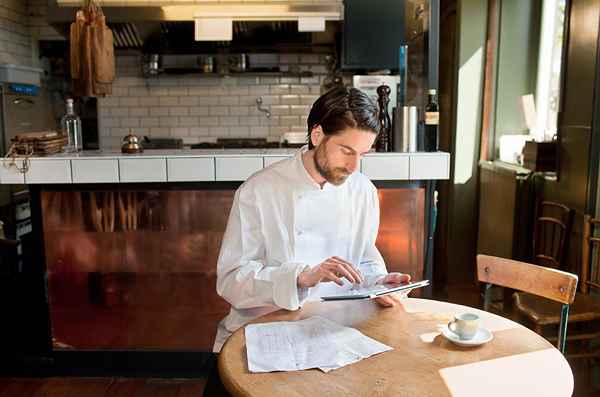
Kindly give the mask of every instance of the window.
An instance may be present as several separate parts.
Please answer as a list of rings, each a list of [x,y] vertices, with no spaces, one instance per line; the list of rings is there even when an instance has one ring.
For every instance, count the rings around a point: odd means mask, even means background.
[[[544,0],[543,4],[537,79],[536,98],[537,127],[533,134],[538,142],[552,140],[557,132],[557,122],[560,94],[560,83],[565,16],[566,0]]]
[[[544,0],[540,2],[528,1],[499,2],[499,10],[494,91],[492,109],[487,109],[493,113],[489,136],[493,138],[493,158],[512,163],[520,163],[522,159],[521,153],[526,140],[551,141],[557,133],[557,119],[559,107],[561,66],[563,55],[564,30],[565,14],[568,0]]]

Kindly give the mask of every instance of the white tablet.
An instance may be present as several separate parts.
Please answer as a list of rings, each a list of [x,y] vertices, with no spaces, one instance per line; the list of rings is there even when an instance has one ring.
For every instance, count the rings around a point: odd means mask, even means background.
[[[400,285],[394,284],[384,284],[369,288],[361,288],[343,291],[339,295],[321,296],[321,301],[349,300],[370,299],[396,292],[411,290],[417,288],[424,287],[430,284],[428,280],[423,280],[421,281]]]

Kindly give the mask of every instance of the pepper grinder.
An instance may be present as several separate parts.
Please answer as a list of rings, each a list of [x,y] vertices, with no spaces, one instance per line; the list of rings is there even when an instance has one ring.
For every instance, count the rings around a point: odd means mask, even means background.
[[[379,120],[380,130],[376,145],[376,152],[387,152],[392,151],[391,132],[391,122],[388,110],[388,105],[390,100],[389,96],[391,91],[390,87],[386,85],[382,85],[377,88],[379,110]]]

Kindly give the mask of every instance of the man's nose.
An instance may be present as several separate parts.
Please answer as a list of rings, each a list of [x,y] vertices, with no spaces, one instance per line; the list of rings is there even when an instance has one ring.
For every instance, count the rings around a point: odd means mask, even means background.
[[[350,160],[346,167],[348,171],[352,172],[351,173],[356,171],[359,167],[360,161],[360,156],[356,156],[351,160]]]

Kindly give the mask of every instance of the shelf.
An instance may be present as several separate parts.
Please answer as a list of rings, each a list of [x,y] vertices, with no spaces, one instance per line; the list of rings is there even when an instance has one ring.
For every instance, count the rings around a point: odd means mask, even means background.
[[[310,71],[298,72],[267,72],[269,71],[262,72],[256,71],[240,72],[218,73],[205,73],[200,70],[202,69],[186,68],[169,68],[167,69],[163,69],[158,75],[146,77],[159,77],[162,75],[193,75],[197,77],[213,77],[211,78],[219,77],[219,78],[228,76],[233,77],[309,77],[313,77],[314,73]]]

